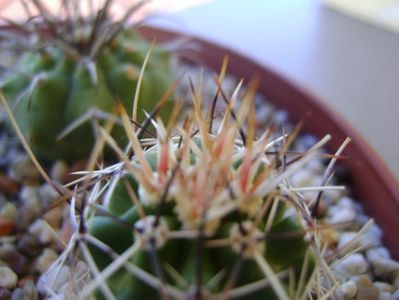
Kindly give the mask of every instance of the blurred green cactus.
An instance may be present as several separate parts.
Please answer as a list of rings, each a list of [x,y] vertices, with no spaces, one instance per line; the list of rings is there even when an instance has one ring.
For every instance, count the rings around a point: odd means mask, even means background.
[[[66,19],[49,13],[42,1],[28,1],[41,12],[34,20],[17,26],[23,28],[20,39],[14,39],[19,42],[18,49],[22,46],[23,51],[18,53],[20,58],[9,76],[0,83],[0,87],[13,109],[18,122],[35,153],[44,160],[65,159],[70,161],[87,156],[93,145],[95,131],[90,123],[97,115],[105,119],[108,113],[113,113],[119,99],[130,112],[131,111],[141,68],[151,45],[139,35],[134,28],[124,29],[124,22],[109,19],[109,1],[92,15],[81,17],[76,12],[70,13]],[[143,75],[139,96],[138,122],[144,119],[143,109],[151,113],[155,105],[171,85],[174,79],[169,52],[154,45]],[[77,126],[68,135],[60,137],[61,132],[75,121]],[[115,129],[114,136],[118,141],[123,135],[121,130]],[[167,116],[170,111],[167,105],[161,110],[162,116]],[[33,25],[36,19],[40,19],[40,24]],[[135,13],[133,8],[128,14]],[[83,124],[85,117],[87,122]]]

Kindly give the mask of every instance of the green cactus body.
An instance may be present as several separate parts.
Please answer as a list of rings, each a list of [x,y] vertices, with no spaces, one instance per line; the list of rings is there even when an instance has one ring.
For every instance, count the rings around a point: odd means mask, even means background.
[[[11,105],[15,107],[15,116],[32,148],[37,155],[44,161],[51,161],[57,159],[72,161],[83,157],[87,157],[95,139],[95,131],[91,121],[95,118],[94,114],[88,117],[86,124],[77,127],[70,133],[60,139],[57,139],[66,127],[94,109],[102,112],[113,113],[118,99],[122,102],[128,111],[132,111],[134,97],[141,68],[150,46],[147,42],[136,33],[134,28],[120,32],[109,44],[104,45],[94,57],[88,56],[87,49],[93,45],[89,44],[90,32],[86,33],[86,38],[80,37],[78,41],[70,40],[70,46],[76,45],[78,55],[51,44],[44,50],[36,53],[28,52],[22,55],[21,61],[17,66],[18,72],[11,75],[0,87]],[[170,53],[154,46],[140,86],[138,120],[140,123],[146,118],[142,110],[150,112],[154,109],[155,105],[173,83],[173,75],[170,58]],[[113,136],[120,142],[125,141],[123,131],[116,127],[113,131]],[[167,104],[162,110],[161,117],[166,118],[170,114],[171,104]],[[68,68],[64,62],[68,61]]]
[[[133,157],[132,164],[140,171],[136,176],[129,172],[121,177],[104,209],[113,214],[114,218],[95,214],[89,221],[89,234],[111,247],[120,256],[137,242],[141,245],[140,250],[130,258],[129,262],[159,280],[160,286],[156,287],[150,285],[123,266],[106,281],[116,299],[159,299],[163,293],[159,291],[171,287],[179,290],[188,299],[223,299],[240,288],[264,281],[268,276],[258,263],[259,259],[266,262],[274,273],[281,273],[280,292],[276,285],[269,282],[239,296],[233,296],[236,299],[278,299],[283,294],[290,299],[288,271],[296,280],[300,278],[306,254],[315,252],[309,241],[305,239],[303,218],[298,214],[287,214],[291,205],[282,192],[277,192],[271,203],[275,208],[267,208],[263,216],[259,214],[266,202],[269,194],[255,196],[256,192],[248,194],[242,190],[249,189],[272,166],[259,161],[248,164],[249,149],[246,154],[238,155],[225,149],[231,156],[227,166],[215,156],[220,146],[228,149],[229,145],[218,145],[226,136],[221,135],[210,138],[210,146],[205,147],[201,135],[196,135],[178,145],[178,141],[166,145],[160,141],[142,154],[144,158]],[[111,266],[114,259],[96,247],[91,246],[91,253],[101,271]],[[178,174],[169,186],[169,195],[160,201],[179,157],[184,171]],[[126,187],[127,182],[137,196],[145,216],[139,214],[137,205],[133,205]],[[305,283],[309,280],[315,268],[315,259],[312,255],[308,262]],[[139,173],[145,173],[147,179],[160,188],[149,192]],[[234,207],[217,217],[206,219],[209,216],[236,201]],[[200,202],[202,192],[208,193],[209,199],[206,205]],[[224,175],[230,180],[230,194],[223,180]],[[214,202],[222,201],[223,205],[213,207]],[[127,221],[129,225],[120,224],[116,219]],[[97,296],[101,298],[106,296],[98,289]],[[194,147],[189,151],[182,155],[185,147]],[[159,262],[154,270],[154,259]],[[207,176],[215,176],[211,181]],[[136,153],[143,150],[135,148]],[[265,182],[272,179],[265,177]],[[246,167],[251,169],[246,173]],[[149,242],[154,237],[153,244]],[[162,169],[167,165],[168,170]]]
[[[311,215],[311,203],[290,185],[288,178],[319,153],[319,149],[329,140],[327,136],[292,162],[287,162],[284,151],[275,151],[276,144],[286,150],[285,139],[265,133],[249,141],[255,125],[252,121],[254,110],[245,105],[219,123],[219,128],[211,130],[201,104],[195,102],[193,109],[182,112],[183,118],[165,126],[160,119],[155,125],[157,136],[138,138],[139,129],[130,122],[130,112],[119,109],[120,117],[130,142],[130,152],[117,146],[111,134],[99,127],[99,131],[106,144],[122,159],[118,163],[86,173],[80,181],[92,188],[75,194],[85,204],[80,211],[71,205],[71,215],[75,230],[64,256],[71,256],[63,262],[73,269],[77,261],[87,266],[85,288],[67,296],[78,299],[161,299],[194,300],[239,299],[243,300],[262,299],[307,299],[324,292],[320,280],[328,281],[328,263],[324,259],[325,244],[319,230],[319,222]],[[51,284],[46,287],[56,295],[65,295],[65,290],[75,291],[73,284],[58,289]],[[248,132],[246,139],[242,138],[242,132]]]

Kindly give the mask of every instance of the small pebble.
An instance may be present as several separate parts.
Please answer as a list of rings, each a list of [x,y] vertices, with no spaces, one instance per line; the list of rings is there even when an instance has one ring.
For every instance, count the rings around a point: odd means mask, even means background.
[[[13,291],[11,300],[38,300],[39,298],[39,296],[36,288],[33,282],[31,281],[29,281],[22,287],[17,288]]]
[[[44,208],[48,208],[59,196],[59,195],[51,185],[47,183],[46,183],[42,185],[41,185],[38,190],[38,193],[41,205]]]
[[[12,271],[9,267],[5,266],[0,266],[0,287],[9,289],[14,288],[17,284],[18,278],[14,271]]]
[[[36,282],[37,276],[38,275],[30,274],[19,278],[18,284],[19,285],[17,286],[22,288],[27,284],[32,282]]]
[[[34,283],[31,279],[30,281],[27,281],[22,288],[18,288],[15,290],[21,290],[22,294],[22,298],[18,298],[14,299],[14,292],[12,300],[26,299],[33,300],[38,300],[39,298],[38,292]]]
[[[333,224],[336,223],[340,223],[347,222],[355,220],[356,216],[356,212],[351,208],[347,207],[331,207],[329,211],[330,217],[329,222]],[[348,224],[349,227],[352,224]]]
[[[375,224],[373,224],[367,232],[363,235],[362,236],[362,245],[365,246],[367,245],[369,248],[378,247],[382,246],[382,238],[383,234],[381,229]]]
[[[17,288],[12,292],[12,296],[11,300],[23,300],[25,299],[23,289],[21,288]]]
[[[342,192],[337,190],[331,190],[323,192],[324,199],[330,203],[338,203],[339,199],[341,198]]]
[[[357,294],[355,299],[358,300],[374,300],[378,299],[379,295],[379,291],[377,287],[375,287],[371,280],[370,280],[368,276],[358,276],[355,280],[356,283],[358,288]]]
[[[13,233],[15,229],[16,225],[15,220],[10,218],[6,217],[0,215],[0,236],[7,236]]]
[[[371,265],[374,273],[377,277],[389,279],[390,278],[397,272],[399,271],[399,263],[394,260],[381,257],[379,257],[371,261]]]
[[[393,286],[385,282],[377,281],[375,281],[374,284],[380,291],[381,292],[387,292],[392,293],[394,290]]]
[[[280,109],[276,111],[273,117],[276,124],[282,124],[286,125],[288,122],[289,115],[287,111]]]
[[[359,243],[358,242],[354,242],[354,238],[355,238],[357,234],[356,232],[348,231],[347,232],[343,232],[339,235],[338,239],[338,243],[337,247],[340,249],[344,247],[346,247],[347,251],[351,251],[359,247]],[[349,243],[351,243],[351,247],[348,247]]]
[[[49,268],[52,263],[57,259],[58,255],[54,250],[50,248],[46,248],[43,252],[37,259],[35,265],[35,270],[42,274],[43,273],[45,273]]]
[[[379,294],[379,298],[377,299],[382,300],[392,300],[392,297],[390,293],[388,292],[380,292]]]
[[[271,117],[273,112],[273,108],[267,105],[260,105],[259,108],[258,107],[256,111],[257,119],[263,120],[266,120],[270,118]],[[217,128],[219,127],[214,126]]]
[[[60,183],[64,183],[67,176],[68,175],[69,167],[66,162],[59,160],[52,165],[50,172],[50,175],[51,179]]]
[[[358,214],[356,220],[360,228],[364,226],[370,219],[371,218],[363,213],[359,213],[361,214]]]
[[[30,204],[33,202],[35,206],[40,205],[39,188],[39,186],[30,186],[26,185],[22,187],[20,192],[19,195],[20,198],[24,204]],[[40,206],[39,211],[41,208]]]
[[[32,162],[29,156],[25,154],[21,154],[21,155],[13,160],[13,162],[10,169],[10,177],[22,183],[30,185],[36,184],[39,182],[40,178],[40,174],[35,166]]]
[[[37,216],[37,214],[36,212],[32,210],[26,209],[22,206],[18,213],[17,218],[15,218],[19,221],[16,224],[16,230],[19,232],[24,232],[29,226],[32,222]]]
[[[384,247],[379,247],[375,248],[372,248],[367,250],[366,252],[366,256],[369,261],[372,262],[381,258],[390,259],[391,257],[389,251]]]
[[[338,207],[345,208],[349,208],[353,210],[355,210],[355,200],[348,196],[344,196],[342,197],[341,197],[337,204]]]
[[[6,217],[6,218],[15,219],[18,213],[18,210],[14,203],[8,202],[6,202],[2,207],[0,213],[0,215]]]
[[[30,262],[28,258],[22,254],[17,251],[11,251],[13,252],[9,252],[5,260],[6,260],[10,268],[20,276],[26,274],[28,271],[30,266]]]
[[[4,243],[0,244],[0,258],[1,260],[5,260],[7,257],[9,252],[10,253],[14,251],[15,251],[15,245],[10,243]]]
[[[337,277],[344,281],[351,277],[355,275],[358,275],[366,273],[368,269],[368,264],[366,260],[363,255],[356,253],[347,257],[338,264],[333,268],[334,271],[337,275]]]
[[[23,235],[22,235],[17,244],[17,249],[23,254],[31,258],[36,257],[42,250],[42,246],[40,241],[38,237],[32,234],[28,233],[27,233]]]
[[[0,300],[11,300],[12,293],[11,292],[9,289],[2,287],[0,287]]]
[[[305,168],[300,170],[291,176],[289,180],[290,180],[290,184],[295,187],[302,187],[309,186],[310,181],[313,179],[313,175],[311,171]]]
[[[350,280],[341,285],[338,289],[336,293],[337,298],[345,300],[352,299],[356,296],[357,292],[357,285],[354,281]]]
[[[379,248],[380,246],[381,248],[381,240],[376,232],[372,230],[370,230],[361,235],[359,235],[354,231],[350,231],[342,232],[339,238],[338,244],[338,248],[344,247],[346,245],[350,242],[352,246],[347,249],[352,250],[353,250],[357,248],[369,249],[375,247]],[[356,236],[359,236],[355,239],[355,238]]]
[[[306,167],[310,169],[314,174],[324,174],[325,168],[325,167],[320,159],[311,159],[306,165]],[[319,176],[318,180],[322,179]],[[319,185],[321,182],[322,181],[319,181]]]
[[[29,233],[33,234],[33,235],[37,236],[42,244],[48,244],[56,240],[56,238],[55,234],[47,223],[47,222],[41,219],[37,219],[29,228]]]

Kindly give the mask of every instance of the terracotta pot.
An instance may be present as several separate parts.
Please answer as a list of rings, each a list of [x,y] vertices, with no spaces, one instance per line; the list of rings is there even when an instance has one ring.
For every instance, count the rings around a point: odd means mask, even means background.
[[[361,201],[367,213],[375,219],[384,232],[384,241],[396,259],[399,259],[399,240],[398,236],[399,222],[399,185],[396,178],[383,162],[378,155],[358,132],[351,127],[343,118],[311,94],[273,71],[234,51],[198,38],[191,37],[200,46],[197,53],[201,63],[215,70],[220,70],[223,58],[226,54],[230,57],[228,70],[230,74],[249,79],[255,76],[261,79],[259,90],[268,100],[277,106],[289,112],[290,118],[294,122],[304,119],[304,131],[321,138],[328,133],[332,135],[332,140],[327,144],[332,153],[339,147],[347,136],[353,140],[344,152],[349,158],[342,161],[342,165],[347,169],[351,178],[351,187],[357,199]],[[155,39],[160,42],[167,42],[183,35],[162,29],[142,27],[141,32],[149,39]],[[182,56],[190,61],[190,54],[182,52]]]

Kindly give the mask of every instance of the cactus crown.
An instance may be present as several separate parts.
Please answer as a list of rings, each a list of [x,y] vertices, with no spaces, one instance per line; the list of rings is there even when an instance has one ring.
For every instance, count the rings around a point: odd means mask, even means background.
[[[131,18],[147,1],[146,0],[134,1],[135,3],[126,9],[123,16],[116,20],[111,19],[111,10],[113,7],[113,0],[107,0],[99,2],[87,1],[55,1],[52,3],[47,3],[42,0],[30,0],[26,1],[21,1],[22,7],[28,17],[26,23],[17,23],[10,19],[4,18],[4,21],[17,31],[12,33],[14,37],[7,39],[9,44],[19,50],[42,51],[49,47],[58,48],[59,50],[76,59],[94,60],[105,47],[109,46],[120,33],[125,30],[127,21],[131,27]]]
[[[120,148],[109,133],[115,120],[111,120],[102,128],[87,169],[74,184],[79,184],[72,196],[70,215],[74,232],[64,252],[56,263],[42,279],[49,294],[66,294],[73,298],[86,299],[94,295],[101,299],[262,299],[266,297],[284,299],[303,299],[328,295],[334,287],[335,281],[328,268],[331,260],[325,256],[326,244],[321,233],[324,228],[312,214],[314,203],[289,184],[289,177],[313,158],[320,155],[319,150],[329,140],[328,135],[308,150],[292,159],[288,159],[288,149],[296,134],[277,137],[271,128],[257,137],[255,127],[254,90],[249,87],[237,109],[233,104],[240,88],[229,98],[222,89],[222,80],[215,77],[218,88],[216,99],[225,99],[226,111],[221,120],[215,120],[214,111],[205,112],[203,94],[192,85],[193,110],[181,112],[182,105],[176,105],[167,126],[159,119],[148,118],[144,126],[135,126],[123,107],[119,106],[120,118],[129,140],[127,149]],[[104,144],[110,145],[120,159],[120,163],[94,170]],[[70,269],[70,282],[59,282],[58,276]],[[307,188],[320,193],[326,188],[322,186]],[[157,133],[152,133],[147,124],[152,124]],[[149,137],[140,138],[140,133],[146,131]]]

